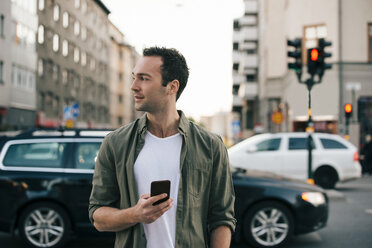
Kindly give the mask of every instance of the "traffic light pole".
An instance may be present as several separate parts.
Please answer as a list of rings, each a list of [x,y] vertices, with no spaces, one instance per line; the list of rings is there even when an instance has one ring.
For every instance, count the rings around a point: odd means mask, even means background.
[[[314,84],[313,78],[309,78],[305,83],[306,83],[308,91],[308,119],[306,131],[309,133],[307,141],[308,157],[308,177],[307,182],[311,184],[314,184],[314,181],[312,173],[312,144],[313,142],[311,133],[312,133],[314,129],[313,124],[311,110],[311,90]]]

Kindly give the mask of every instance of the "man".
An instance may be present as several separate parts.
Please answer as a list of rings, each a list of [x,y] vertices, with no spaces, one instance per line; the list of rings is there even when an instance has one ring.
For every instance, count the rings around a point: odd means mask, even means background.
[[[116,231],[115,247],[149,247],[230,247],[231,233],[235,230],[234,207],[234,193],[226,149],[220,138],[204,130],[187,119],[182,112],[176,110],[176,102],[186,85],[188,79],[189,71],[184,57],[175,49],[154,47],[144,49],[143,56],[138,62],[133,71],[133,82],[131,87],[134,97],[136,110],[147,112],[140,119],[109,134],[104,140],[97,158],[89,207],[89,217],[98,231]],[[152,206],[155,202],[166,197],[166,194],[150,197],[150,186],[152,181],[166,179],[171,181],[170,199],[158,205]]]

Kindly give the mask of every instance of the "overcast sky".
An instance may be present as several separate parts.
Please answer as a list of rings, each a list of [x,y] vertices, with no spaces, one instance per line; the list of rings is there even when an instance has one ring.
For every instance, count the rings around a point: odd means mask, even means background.
[[[177,48],[185,57],[190,69],[190,77],[187,85],[177,104],[178,109],[182,109],[188,116],[192,116],[197,119],[201,116],[208,115],[221,111],[230,111],[232,99],[232,37],[233,19],[243,15],[244,9],[242,0],[102,0],[111,12],[109,18],[124,34],[128,42],[135,47],[141,54],[142,48],[154,45]]]

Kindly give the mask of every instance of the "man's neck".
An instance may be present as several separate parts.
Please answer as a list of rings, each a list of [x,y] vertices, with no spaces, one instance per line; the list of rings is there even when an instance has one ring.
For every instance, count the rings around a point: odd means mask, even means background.
[[[177,133],[178,133],[178,127],[180,119],[180,117],[176,109],[173,109],[175,110],[160,112],[162,113],[150,114],[152,113],[147,113],[147,123],[148,131],[152,133],[154,135],[158,137],[163,138],[171,136]]]

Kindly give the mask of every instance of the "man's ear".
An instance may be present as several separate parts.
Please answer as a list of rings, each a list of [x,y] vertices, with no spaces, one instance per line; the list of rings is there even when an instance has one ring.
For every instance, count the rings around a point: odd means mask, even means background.
[[[178,80],[174,80],[169,83],[168,84],[168,93],[170,94],[174,94],[176,95],[179,89],[179,86],[180,84]]]

